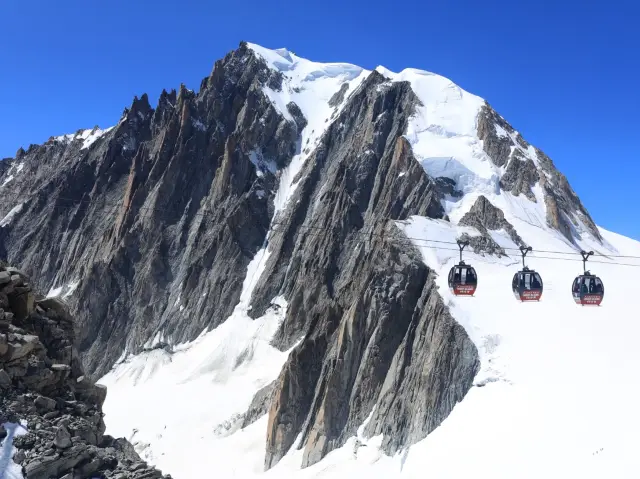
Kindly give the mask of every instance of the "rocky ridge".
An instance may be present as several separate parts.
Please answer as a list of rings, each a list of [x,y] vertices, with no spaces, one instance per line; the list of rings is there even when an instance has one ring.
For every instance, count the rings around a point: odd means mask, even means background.
[[[102,408],[107,392],[105,387],[94,383],[85,375],[78,353],[74,345],[75,323],[64,304],[56,299],[43,297],[32,290],[27,276],[18,269],[0,264],[0,441],[5,441],[9,434],[3,424],[24,424],[28,433],[14,437],[12,443],[16,451],[12,460],[22,467],[22,473],[26,479],[82,479],[94,478],[135,479],[171,479],[143,462],[126,439],[116,439],[105,434]]]
[[[533,202],[539,201],[532,189],[537,182],[541,186],[547,213],[547,225],[561,232],[572,244],[580,235],[579,230],[586,230],[595,238],[601,241],[602,237],[591,217],[564,175],[558,171],[552,160],[543,152],[529,143],[501,116],[486,102],[478,115],[477,124],[478,137],[483,141],[484,150],[495,165],[506,169],[499,183],[502,190],[510,192],[517,196],[522,194]]]

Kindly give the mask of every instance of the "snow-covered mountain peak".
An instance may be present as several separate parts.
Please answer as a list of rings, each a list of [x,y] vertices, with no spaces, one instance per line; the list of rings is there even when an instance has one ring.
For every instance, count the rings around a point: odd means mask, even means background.
[[[97,126],[91,129],[84,129],[72,134],[66,134],[50,138],[50,141],[56,141],[65,144],[69,144],[75,141],[82,141],[81,151],[82,150],[89,148],[94,142],[114,128],[113,126],[105,129],[102,129]]]
[[[258,55],[263,58],[269,67],[283,73],[288,77],[304,81],[310,81],[324,77],[341,77],[349,79],[353,79],[365,70],[358,66],[347,63],[325,63],[315,62],[298,56],[284,48],[272,50],[253,43],[248,43],[247,46]]]
[[[558,230],[572,249],[578,241],[586,240],[590,244],[602,245],[602,239],[595,225],[564,177],[556,170],[550,159],[528,142],[480,97],[465,90],[446,77],[416,68],[407,68],[397,73],[379,65],[375,71],[387,79],[387,83],[408,82],[417,99],[414,112],[403,134],[411,146],[414,157],[432,178],[444,177],[454,181],[458,196],[447,195],[442,201],[445,212],[454,226],[466,214],[481,195],[502,210],[509,222],[523,222],[521,229],[540,228],[554,235]],[[271,50],[255,44],[247,45],[267,63],[268,67],[281,73],[283,78],[281,92],[264,85],[263,90],[286,119],[293,121],[291,103],[298,105],[307,123],[301,134],[304,151],[310,151],[335,119],[345,101],[372,72],[349,63],[319,63],[299,57],[285,49]],[[294,159],[291,168],[297,173],[306,158],[303,153]],[[525,232],[523,238],[527,243],[535,244],[533,229],[531,238]]]
[[[572,466],[572,458],[555,457],[568,448],[578,462],[595,450],[624,451],[640,421],[628,422],[639,398],[628,379],[639,368],[633,349],[639,326],[628,313],[635,289],[621,262],[638,263],[640,244],[596,227],[573,190],[544,153],[530,144],[482,99],[440,75],[411,68],[396,73],[379,66],[373,72],[348,63],[314,63],[286,49],[271,50],[246,42],[220,60],[197,94],[186,89],[162,94],[154,112],[145,96],[135,100],[116,127],[79,155],[88,130],[19,152],[15,160],[0,165],[0,251],[37,276],[47,294],[79,306],[83,358],[97,375],[110,387],[105,408],[108,433],[129,437],[140,454],[178,479],[189,479],[211,470],[219,477],[343,477],[366,474],[375,477],[415,477],[427,471],[437,477],[462,477],[490,469],[495,477],[529,477],[507,463]],[[577,247],[597,252],[587,265],[607,287],[603,308],[577,308],[570,287],[583,266]],[[539,303],[517,304],[511,290],[512,274],[522,268],[519,245],[533,246],[526,263],[543,277],[544,293]],[[462,258],[478,271],[478,289],[474,298],[453,297],[447,285],[448,272],[461,256],[455,242],[466,234],[471,241]],[[629,424],[629,435],[617,437],[614,422]],[[616,251],[626,259],[604,256]]]

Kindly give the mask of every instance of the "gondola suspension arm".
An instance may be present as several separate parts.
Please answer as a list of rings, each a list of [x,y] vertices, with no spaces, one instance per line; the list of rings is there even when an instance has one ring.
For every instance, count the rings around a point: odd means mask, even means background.
[[[592,251],[587,252],[581,250],[581,254],[583,259],[583,270],[585,274],[587,273],[586,268],[586,263],[589,257],[595,253]]]
[[[467,241],[462,241],[458,240],[457,243],[459,247],[460,253],[460,264],[463,264],[462,255],[462,253],[465,247],[469,245],[469,242]]]
[[[525,263],[525,258],[527,254],[527,253],[532,251],[532,247],[530,246],[526,247],[520,246],[520,249],[522,256],[523,269],[525,269],[526,268]]]

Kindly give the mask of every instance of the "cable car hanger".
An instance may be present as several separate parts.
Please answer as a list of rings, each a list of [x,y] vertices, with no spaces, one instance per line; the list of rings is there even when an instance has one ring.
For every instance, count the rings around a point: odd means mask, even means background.
[[[580,253],[583,259],[582,258],[583,264],[583,270],[585,275],[590,275],[589,271],[586,270],[586,263],[589,257],[595,253],[592,251],[587,252],[583,251],[580,252]]]
[[[520,246],[520,250],[522,255],[522,258],[523,270],[528,270],[527,266],[525,264],[525,258],[527,254],[527,253],[532,251],[532,247],[530,246],[526,247]]]
[[[465,264],[462,258],[462,253],[465,247],[470,245],[468,241],[463,241],[457,240],[458,248],[459,246],[460,256],[460,262],[459,264],[463,265]]]

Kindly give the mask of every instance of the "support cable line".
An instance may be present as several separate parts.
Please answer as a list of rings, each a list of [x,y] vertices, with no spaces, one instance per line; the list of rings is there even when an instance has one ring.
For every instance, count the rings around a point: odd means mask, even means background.
[[[416,244],[416,246],[439,250],[459,251],[459,242],[404,236],[403,239],[424,243],[431,243],[455,246],[458,248],[445,248],[423,244]],[[582,252],[574,252],[547,250],[536,250],[536,259],[575,261],[582,261],[584,259],[562,258],[543,256],[537,256],[537,253],[577,256],[581,256]],[[176,214],[175,210],[156,206],[143,206],[135,209],[135,215],[150,218],[153,212],[166,212]],[[51,210],[59,209],[64,210],[75,209],[79,207],[79,203],[88,203],[95,200],[90,198],[76,199],[57,197],[56,200],[70,201],[75,204],[67,206],[58,204],[51,206]],[[399,239],[400,235],[388,235],[374,232],[375,225],[367,232],[360,231],[348,233],[358,236],[359,235],[385,237]],[[319,230],[318,236],[327,236],[327,227],[307,225],[296,226],[298,230],[302,229]],[[640,256],[604,254],[591,252],[591,255],[606,258],[615,258],[640,259]],[[189,216],[194,219],[199,218],[215,217],[214,212],[198,211]],[[597,261],[591,263],[608,264],[621,266],[640,267],[640,264],[623,263],[611,261]],[[118,208],[122,206],[122,200],[115,202],[99,202],[100,208]],[[276,226],[291,224],[287,221],[271,221],[268,226],[272,234],[277,232]],[[500,247],[505,251],[521,251],[521,248]],[[110,225],[99,230],[101,235],[114,225]],[[310,231],[303,234],[311,235]]]

